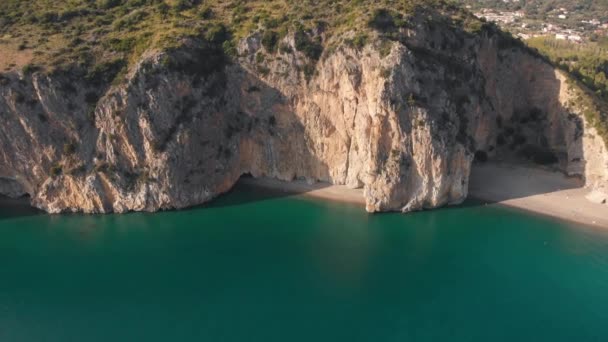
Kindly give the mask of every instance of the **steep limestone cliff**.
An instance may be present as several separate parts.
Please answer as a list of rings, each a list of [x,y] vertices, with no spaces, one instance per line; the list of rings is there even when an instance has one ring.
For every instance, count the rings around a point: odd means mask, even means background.
[[[9,72],[0,78],[0,193],[14,195],[29,193],[33,205],[52,213],[67,212],[103,213],[181,208],[204,203],[229,190],[243,174],[285,180],[306,179],[363,188],[368,211],[409,211],[460,203],[466,198],[471,165],[475,157],[551,163],[570,174],[584,177],[589,188],[601,199],[608,190],[608,150],[582,113],[585,109],[574,101],[585,93],[543,59],[508,39],[490,30],[475,34],[436,25],[425,16],[413,17],[410,27],[400,29],[400,38],[388,41],[375,34],[363,48],[344,43],[350,33],[330,41],[319,61],[298,50],[297,38],[292,33],[283,38],[278,52],[267,51],[258,32],[239,42],[237,57],[229,57],[198,39],[185,39],[178,48],[165,51],[149,50],[119,84],[106,85],[83,78],[78,69],[28,74]],[[308,36],[323,40],[323,31],[309,32]]]

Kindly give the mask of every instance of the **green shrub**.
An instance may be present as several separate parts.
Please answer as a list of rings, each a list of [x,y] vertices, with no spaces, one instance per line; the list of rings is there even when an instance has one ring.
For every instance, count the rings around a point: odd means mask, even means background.
[[[264,62],[265,61],[265,57],[263,53],[262,52],[258,52],[256,55],[256,63],[260,64]]]
[[[126,60],[118,58],[114,60],[98,64],[93,67],[88,73],[85,77],[85,80],[96,86],[100,86],[104,84],[110,84],[115,78],[126,66]]]
[[[76,146],[74,142],[68,142],[70,143],[65,143],[63,147],[63,151],[65,155],[73,155],[76,151]]]
[[[270,30],[266,30],[263,35],[262,38],[262,44],[266,50],[270,52],[274,52],[276,51],[279,40],[279,36],[277,32]]]
[[[131,30],[148,15],[142,10],[140,10],[135,12],[117,20],[113,24],[113,28],[118,31],[123,30]]]
[[[545,165],[557,164],[560,161],[553,151],[546,149],[533,145],[526,145],[521,149],[520,154],[525,158],[533,161],[538,164]]]
[[[163,66],[172,70],[191,76],[197,79],[208,76],[214,73],[222,71],[228,62],[226,51],[226,43],[218,45],[205,41],[199,41],[197,47],[189,47],[186,54],[181,48],[170,49],[161,62]]]
[[[171,7],[164,2],[160,2],[157,6],[157,9],[159,13],[163,19],[166,18],[170,11]]]
[[[35,17],[37,21],[43,24],[53,23],[59,21],[59,14],[56,12],[50,11],[48,11],[43,13],[36,17]]]
[[[202,8],[198,13],[199,18],[204,19],[211,19],[214,17],[214,13],[212,9],[210,7],[206,6]]]
[[[132,8],[144,6],[147,2],[147,0],[128,0],[126,4],[128,7]]]
[[[376,9],[373,13],[371,18],[368,23],[370,27],[379,31],[384,32],[390,31],[395,29],[396,27],[395,21],[390,11],[382,8],[383,9]]]
[[[266,76],[268,76],[270,73],[270,69],[264,66],[260,65],[257,66],[257,70],[261,75]]]
[[[358,33],[353,39],[349,40],[346,41],[347,44],[352,47],[358,50],[360,50],[367,45],[368,37],[368,35],[364,33]]]
[[[237,55],[237,50],[235,42],[232,40],[226,40],[222,45],[222,49],[223,51],[226,56],[233,56],[233,57]]]
[[[1,74],[0,75],[0,85],[5,86],[10,84],[11,82],[10,78],[7,77]]]
[[[27,64],[22,68],[22,72],[26,75],[29,75],[39,70],[40,69],[38,66],[31,64]]]
[[[56,164],[52,166],[50,170],[50,173],[52,177],[57,177],[61,175],[63,170],[62,169],[61,165],[57,164]]]
[[[79,165],[75,167],[68,171],[69,174],[74,176],[75,175],[81,175],[85,173],[86,171],[86,167],[83,165],[85,164],[79,164]]]
[[[465,28],[468,32],[477,34],[483,31],[485,27],[485,23],[477,19],[472,19],[474,20],[467,20],[465,24]]]
[[[185,11],[190,9],[194,7],[198,4],[199,0],[176,0],[174,3],[173,8],[177,11]]]
[[[390,40],[382,40],[380,43],[378,50],[382,58],[386,57],[390,54],[393,44]]]
[[[285,15],[281,17],[265,18],[263,22],[264,26],[269,29],[275,29],[281,27],[279,26],[289,19]]]
[[[295,46],[297,50],[303,53],[310,59],[317,61],[320,57],[323,51],[323,47],[318,40],[314,40],[310,38],[308,34],[304,30],[300,29],[295,32]]]
[[[230,33],[226,27],[222,24],[216,24],[207,29],[205,36],[206,40],[213,44],[221,45],[226,41],[230,39]]]
[[[111,39],[105,44],[107,48],[111,49],[112,51],[119,52],[128,52],[132,50],[136,43],[136,39],[132,37],[122,39],[114,38]]]
[[[114,176],[117,171],[116,167],[106,162],[100,162],[102,163],[96,165],[95,170],[97,172],[106,174],[108,176]]]
[[[412,93],[410,93],[407,97],[406,101],[408,105],[408,106],[413,107],[418,106],[418,100],[416,95]]]
[[[382,67],[380,71],[380,76],[385,79],[388,79],[390,77],[392,72],[390,68],[384,67]]]
[[[293,52],[293,50],[290,45],[286,44],[287,43],[282,43],[281,45],[280,43],[279,50],[280,52],[285,54],[289,54]]]
[[[488,161],[488,157],[487,152],[480,150],[475,152],[474,159],[477,163],[478,162],[484,163]]]
[[[65,22],[71,20],[75,18],[83,17],[88,15],[91,13],[88,9],[84,8],[79,8],[77,9],[68,9],[58,13],[57,21],[60,22]]]
[[[120,0],[98,0],[97,3],[98,7],[102,9],[110,9],[115,7],[121,4],[122,1]]]

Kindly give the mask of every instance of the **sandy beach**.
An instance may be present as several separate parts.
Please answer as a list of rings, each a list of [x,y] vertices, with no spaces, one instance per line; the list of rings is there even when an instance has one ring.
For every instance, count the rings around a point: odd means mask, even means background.
[[[566,177],[562,173],[528,167],[488,163],[490,164],[474,165],[470,179],[469,196],[490,203],[496,203],[587,225],[599,227],[608,228],[608,206],[594,203],[585,198],[590,190],[584,188],[581,180]]]
[[[487,163],[489,164],[474,165],[470,180],[469,197],[483,201],[490,205],[504,205],[569,221],[597,227],[608,228],[608,206],[600,204],[593,203],[585,198],[589,191],[583,188],[580,180],[567,177],[560,173],[531,167]],[[261,179],[245,178],[240,181],[245,184],[258,186],[294,194],[351,203],[364,206],[365,202],[362,189],[351,189],[345,186],[335,185],[324,183],[309,184],[303,181],[285,182],[269,179]]]
[[[266,188],[287,193],[291,193],[296,195],[309,196],[322,199],[344,202],[365,206],[365,201],[362,189],[353,189],[340,185],[332,185],[328,183],[320,183],[310,184],[304,181],[299,181],[285,182],[273,179],[265,178],[242,178],[239,183]]]

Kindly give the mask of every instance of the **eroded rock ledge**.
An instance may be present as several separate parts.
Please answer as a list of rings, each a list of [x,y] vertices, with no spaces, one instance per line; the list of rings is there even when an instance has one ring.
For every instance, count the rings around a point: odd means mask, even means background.
[[[583,177],[595,194],[607,193],[608,155],[604,142],[594,132],[572,100],[578,95],[576,87],[544,60],[521,47],[505,44],[501,37],[488,34],[476,36],[424,26],[422,21],[416,30],[405,32],[407,40],[380,47],[380,39],[359,50],[344,44],[324,53],[310,73],[311,60],[298,51],[293,37],[288,35],[280,44],[288,47],[276,53],[265,51],[256,33],[238,45],[238,57],[230,59],[202,47],[196,40],[185,41],[182,48],[168,52],[149,51],[120,85],[105,87],[84,80],[72,71],[26,75],[11,73],[3,75],[0,90],[0,179],[11,180],[0,184],[0,193],[15,195],[25,192],[31,196],[32,204],[51,213],[68,212],[102,213],[182,208],[204,203],[229,190],[243,173],[286,180],[301,179],[330,182],[364,189],[367,211],[409,211],[460,203],[467,197],[470,170],[474,157],[496,159],[525,158],[554,163],[566,173]]]

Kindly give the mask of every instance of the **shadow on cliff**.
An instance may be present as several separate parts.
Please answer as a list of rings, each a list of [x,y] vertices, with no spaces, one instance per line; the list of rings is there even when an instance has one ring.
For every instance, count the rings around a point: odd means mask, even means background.
[[[490,162],[483,164],[473,164],[469,186],[469,198],[480,200],[484,204],[488,204],[533,196],[553,193],[558,191],[582,188],[585,183],[580,179],[566,176],[558,170],[540,169],[536,166],[530,165],[495,163]]]
[[[584,187],[586,162],[584,156],[583,138],[585,134],[583,119],[564,106],[560,97],[566,83],[558,78],[554,70],[545,60],[524,50],[521,54],[526,62],[519,65],[512,60],[496,70],[486,70],[486,74],[494,72],[497,83],[495,90],[503,96],[487,96],[494,115],[486,115],[486,120],[491,120],[496,122],[486,122],[496,134],[491,134],[490,142],[485,144],[485,150],[477,151],[469,182],[469,197],[483,200],[484,204],[504,201]],[[503,73],[510,73],[515,83],[500,84],[503,79],[510,79]],[[576,175],[569,178],[566,174]]]
[[[203,207],[211,208],[234,207],[256,202],[273,200],[278,199],[303,195],[310,191],[322,189],[332,185],[328,183],[320,182],[310,186],[302,187],[280,187],[279,183],[272,180],[272,186],[265,185],[261,182],[253,178],[249,175],[244,175],[228,193],[222,195],[213,201]]]
[[[30,202],[28,197],[17,198],[17,199],[7,197],[0,195],[0,221],[10,219],[22,217],[35,216],[45,214],[42,211],[35,208],[30,205]]]
[[[203,207],[216,207],[237,206],[249,203],[299,195],[329,186],[329,167],[316,155],[312,143],[313,139],[299,116],[295,112],[295,103],[302,100],[286,95],[282,90],[241,65],[233,64],[230,73],[234,76],[228,82],[227,102],[237,103],[233,120],[227,123],[227,129],[231,136],[238,136],[240,149],[236,153],[243,174],[230,191],[207,204]],[[277,181],[278,179],[298,179],[297,186]],[[306,185],[305,179],[313,179],[317,181],[314,185]],[[255,180],[250,173],[261,175],[261,180]]]

